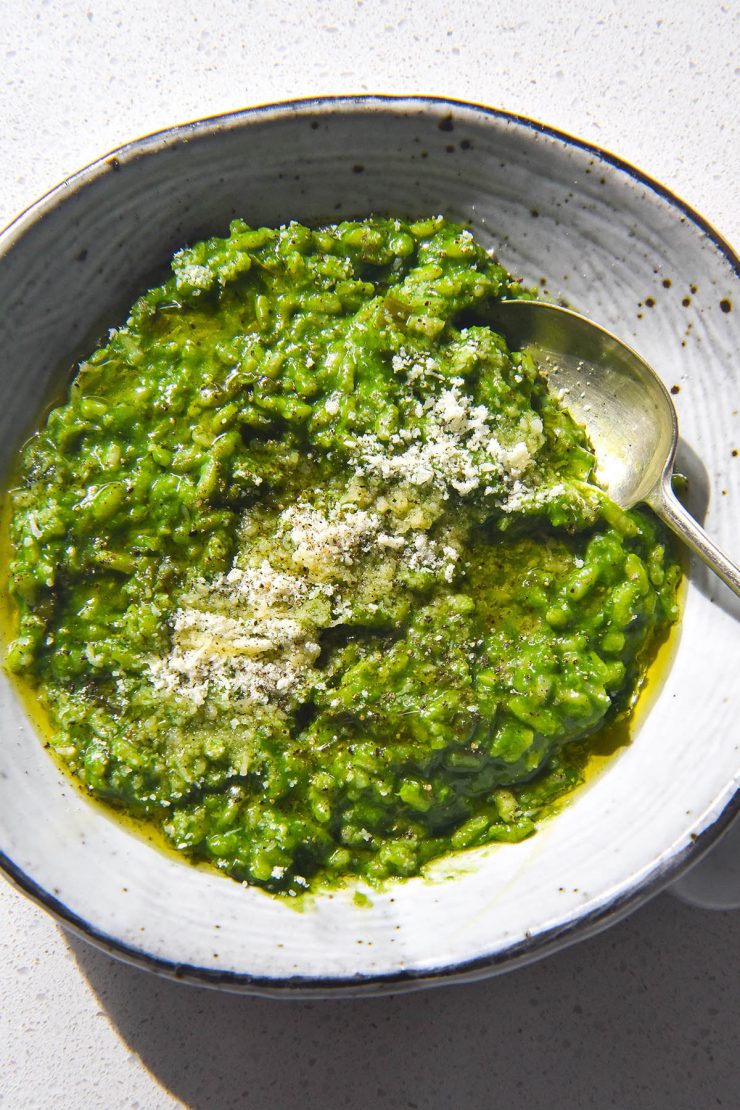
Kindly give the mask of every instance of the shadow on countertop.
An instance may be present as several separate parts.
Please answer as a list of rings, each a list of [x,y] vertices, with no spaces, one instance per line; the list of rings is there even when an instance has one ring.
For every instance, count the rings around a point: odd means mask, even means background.
[[[531,1108],[611,1107],[658,1110],[737,1105],[740,1076],[737,1048],[740,1037],[740,913],[708,913],[661,896],[614,928],[529,967],[480,983],[445,987],[403,995],[356,1000],[284,1001],[231,995],[168,981],[118,962],[76,938],[67,937],[74,958],[120,1035],[167,1091],[161,1106],[183,1104],[195,1110],[299,1110],[372,1110],[390,1107],[402,1110],[475,1110],[500,1106]]]

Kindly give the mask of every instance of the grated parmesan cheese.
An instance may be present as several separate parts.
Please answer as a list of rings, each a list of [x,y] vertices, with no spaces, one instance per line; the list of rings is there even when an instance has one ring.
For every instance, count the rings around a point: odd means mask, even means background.
[[[290,541],[294,549],[292,555],[293,562],[314,576],[321,578],[329,576],[337,563],[350,565],[360,549],[367,549],[368,544],[377,533],[381,524],[380,518],[374,513],[341,506],[334,508],[325,516],[320,509],[302,502],[283,511],[279,523],[282,528],[287,528]]]
[[[305,580],[277,571],[264,560],[258,568],[236,568],[207,582],[198,582],[174,617],[171,650],[166,658],[149,660],[150,676],[155,689],[168,694],[183,696],[200,707],[213,695],[231,706],[289,700],[304,689],[321,648],[313,637],[314,627],[295,618],[295,610],[309,595],[322,593],[321,587],[309,588]]]
[[[149,663],[150,678],[157,691],[184,698],[212,713],[214,703],[236,709],[273,703],[288,708],[307,696],[311,686],[321,685],[319,630],[352,620],[358,588],[371,568],[391,582],[397,568],[433,574],[452,584],[461,555],[451,533],[438,537],[429,533],[439,514],[424,507],[409,487],[428,490],[444,501],[453,493],[465,498],[480,488],[507,512],[518,511],[537,497],[556,497],[558,489],[533,491],[525,482],[533,466],[532,452],[542,443],[542,422],[534,413],[521,418],[521,439],[505,448],[492,429],[488,408],[475,404],[464,391],[462,378],[451,378],[424,400],[413,402],[414,422],[390,436],[387,443],[371,432],[347,443],[355,456],[355,484],[340,502],[325,504],[304,499],[278,513],[270,543],[270,558],[253,565],[237,565],[209,582],[199,580],[174,615],[170,653]],[[401,349],[392,359],[393,370],[411,381],[441,378],[436,360]],[[381,479],[382,489],[371,494],[366,478]],[[329,398],[324,407],[332,415],[340,408],[335,398]],[[366,598],[365,603],[374,613],[379,605]],[[363,508],[348,500],[357,494]],[[188,273],[189,282],[199,275]]]
[[[532,455],[523,439],[507,450],[499,441],[489,423],[489,414],[485,405],[476,405],[461,391],[462,379],[452,379],[450,386],[418,407],[419,424],[392,435],[389,441],[390,448],[402,448],[393,453],[371,432],[358,438],[359,460],[356,473],[374,475],[387,482],[405,482],[418,487],[433,486],[447,499],[453,491],[464,498],[476,491],[484,478],[492,491],[491,480],[496,479],[503,484],[521,478],[532,466]]]

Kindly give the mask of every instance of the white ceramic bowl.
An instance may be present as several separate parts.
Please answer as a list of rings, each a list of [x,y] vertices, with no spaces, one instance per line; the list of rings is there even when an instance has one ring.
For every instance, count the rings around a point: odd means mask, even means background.
[[[737,552],[740,505],[737,355],[740,339],[736,257],[709,225],[659,185],[606,152],[527,120],[480,107],[429,99],[343,98],[266,107],[184,126],[131,143],[70,178],[19,218],[0,238],[1,358],[0,465],[4,470],[32,426],[50,383],[123,314],[135,295],[159,276],[176,247],[224,229],[235,214],[255,225],[324,220],[379,211],[410,215],[440,212],[467,221],[511,270],[560,294],[635,346],[677,392],[676,401],[697,503],[708,498],[706,526],[721,544]],[[718,836],[738,807],[740,768],[739,606],[706,570],[692,563],[679,646],[665,685],[630,745],[533,838],[517,845],[491,846],[436,866],[432,878],[401,882],[359,908],[349,892],[321,896],[301,913],[280,900],[160,854],[87,802],[66,782],[42,748],[10,683],[0,675],[0,862],[9,877],[39,903],[105,949],[165,973],[238,990],[314,994],[342,989],[360,993],[484,975],[525,962],[614,921],[675,876]]]

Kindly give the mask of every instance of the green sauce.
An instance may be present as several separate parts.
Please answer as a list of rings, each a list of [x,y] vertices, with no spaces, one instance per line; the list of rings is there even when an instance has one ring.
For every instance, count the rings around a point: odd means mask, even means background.
[[[529,295],[462,229],[439,218],[414,223],[375,218],[326,228],[253,229],[236,220],[227,238],[204,241],[175,255],[170,279],[137,300],[126,323],[78,368],[68,395],[25,447],[11,501],[9,590],[18,610],[18,628],[5,665],[32,684],[50,720],[50,745],[88,792],[161,830],[173,847],[251,884],[290,895],[358,875],[370,881],[415,874],[433,857],[483,843],[522,840],[552,803],[579,782],[603,728],[629,716],[656,644],[675,619],[679,569],[659,524],[648,511],[621,512],[593,483],[594,458],[583,432],[552,397],[533,363],[486,327],[486,307],[494,298]]]

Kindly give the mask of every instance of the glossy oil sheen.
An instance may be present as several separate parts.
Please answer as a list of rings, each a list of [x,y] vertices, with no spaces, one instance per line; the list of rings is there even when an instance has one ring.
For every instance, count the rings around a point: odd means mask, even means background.
[[[225,227],[236,211],[255,224],[276,224],[293,217],[311,222],[377,210],[414,214],[442,210],[450,219],[470,220],[477,236],[495,248],[508,270],[559,295],[639,349],[675,396],[683,436],[677,468],[690,477],[690,506],[721,544],[730,548],[740,520],[738,414],[729,399],[737,395],[738,313],[720,308],[722,300],[737,303],[734,255],[709,228],[670,195],[611,156],[529,122],[453,102],[367,99],[292,104],[228,117],[143,141],[94,166],[21,219],[1,240],[0,291],[7,309],[0,326],[4,364],[0,448],[5,465],[31,430],[45,392],[100,331],[118,321],[140,288],[158,280],[175,248]],[[361,909],[341,895],[317,899],[312,912],[297,915],[270,898],[160,856],[75,796],[47,757],[12,687],[2,685],[3,741],[0,757],[0,840],[6,868],[24,888],[104,945],[138,962],[232,989],[295,993],[366,992],[482,975],[512,967],[612,921],[673,877],[725,826],[735,808],[740,768],[737,604],[720,596],[709,573],[691,561],[682,635],[666,683],[634,739],[538,836],[517,845],[474,850],[454,878],[442,865],[434,882],[412,880]]]
[[[78,367],[66,403],[55,407],[22,451],[12,498],[10,583],[20,622],[5,665],[33,682],[53,721],[50,746],[91,793],[126,813],[146,818],[190,858],[210,860],[228,875],[291,896],[359,875],[371,882],[417,874],[430,859],[477,844],[519,841],[534,833],[541,812],[581,780],[594,733],[630,712],[658,637],[677,616],[675,592],[679,569],[650,513],[624,514],[593,485],[594,457],[583,434],[553,398],[529,358],[511,353],[488,327],[458,323],[518,289],[466,230],[437,218],[414,223],[379,219],[322,228],[251,229],[235,220],[228,238],[215,237],[176,255],[170,281],[139,297],[126,322]],[[370,443],[388,474],[358,463]],[[303,640],[309,653],[291,661]]]

